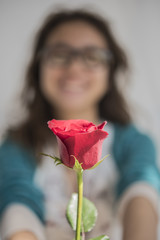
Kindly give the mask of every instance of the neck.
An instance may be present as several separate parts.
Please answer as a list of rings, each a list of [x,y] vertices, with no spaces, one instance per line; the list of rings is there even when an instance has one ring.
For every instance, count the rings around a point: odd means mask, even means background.
[[[66,113],[63,109],[63,111],[56,111],[56,115],[57,119],[63,120],[76,119],[84,119],[94,123],[94,124],[98,124],[99,123],[99,119],[98,108],[89,108],[91,109],[87,109],[84,111],[85,110],[81,111],[74,112],[72,111],[70,112],[66,111]]]

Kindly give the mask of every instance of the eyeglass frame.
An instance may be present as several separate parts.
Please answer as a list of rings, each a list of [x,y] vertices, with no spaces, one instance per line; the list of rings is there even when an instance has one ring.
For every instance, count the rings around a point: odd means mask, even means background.
[[[38,56],[40,60],[44,61],[45,54],[50,51],[59,48],[57,47],[61,47],[70,51],[71,55],[68,57],[71,58],[67,60],[70,60],[65,62],[67,63],[59,64],[55,64],[55,66],[63,66],[68,67],[66,66],[70,65],[73,60],[74,59],[78,57],[79,58],[81,58],[81,60],[84,64],[87,67],[92,68],[97,66],[98,65],[105,65],[105,64],[102,63],[102,64],[99,63],[99,64],[92,66],[87,66],[87,59],[85,63],[84,51],[85,52],[87,50],[97,50],[102,52],[106,58],[105,60],[106,62],[106,67],[107,66],[113,63],[113,55],[109,48],[107,49],[93,46],[81,48],[82,49],[78,48],[70,47],[70,46],[63,44],[58,44],[56,45],[48,45],[46,46],[40,51]],[[51,65],[54,66],[54,64],[49,64],[51,67]]]

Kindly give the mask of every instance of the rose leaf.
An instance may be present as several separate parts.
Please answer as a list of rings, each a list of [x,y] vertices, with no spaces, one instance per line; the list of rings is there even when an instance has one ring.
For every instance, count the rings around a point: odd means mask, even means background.
[[[82,227],[84,232],[88,232],[91,231],[95,224],[97,216],[97,210],[94,204],[86,198],[83,197],[82,217]],[[77,203],[78,195],[77,193],[73,193],[69,202],[68,207],[67,205],[66,216],[68,221],[73,230],[76,231],[76,227],[77,211]],[[81,231],[82,233],[82,230]]]
[[[109,240],[109,237],[105,235],[101,235],[101,236],[94,238],[88,239],[91,240]]]

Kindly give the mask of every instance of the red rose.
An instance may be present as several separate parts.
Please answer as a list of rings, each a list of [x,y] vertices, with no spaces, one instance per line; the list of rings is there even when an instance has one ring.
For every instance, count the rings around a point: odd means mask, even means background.
[[[56,120],[54,119],[48,122],[48,126],[53,132],[56,136],[58,141],[58,145],[60,154],[60,157],[64,165],[69,166],[67,167],[73,168],[75,163],[75,158],[72,156],[74,155],[80,164],[81,163],[83,164],[81,165],[83,169],[88,169],[92,167],[100,160],[102,149],[102,144],[104,139],[108,136],[107,132],[103,130],[104,125],[105,127],[106,122],[104,122],[100,125],[96,126],[92,123],[85,120]]]

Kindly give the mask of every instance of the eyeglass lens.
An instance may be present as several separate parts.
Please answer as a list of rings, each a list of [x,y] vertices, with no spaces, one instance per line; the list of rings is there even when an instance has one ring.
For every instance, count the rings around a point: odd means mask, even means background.
[[[76,58],[80,58],[84,65],[88,67],[94,67],[100,65],[105,65],[110,63],[112,59],[112,55],[110,51],[105,49],[94,47],[89,47],[82,49],[76,49],[69,47],[58,47],[51,46],[53,47],[45,47],[42,53],[42,58],[45,63],[52,66],[67,66]]]

